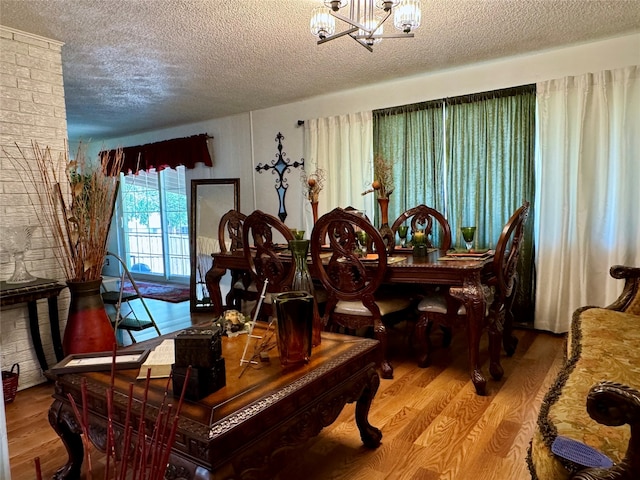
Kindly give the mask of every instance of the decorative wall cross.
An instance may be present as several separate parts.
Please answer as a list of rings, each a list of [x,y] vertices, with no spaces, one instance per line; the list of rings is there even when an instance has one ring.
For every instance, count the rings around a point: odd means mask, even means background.
[[[288,186],[287,179],[284,177],[285,173],[290,172],[291,167],[295,168],[304,167],[304,159],[290,163],[290,159],[283,159],[287,152],[283,152],[283,148],[282,141],[285,137],[279,132],[274,140],[278,142],[278,152],[276,155],[276,160],[272,160],[270,164],[258,164],[255,168],[258,174],[271,169],[273,174],[277,173],[278,177],[275,183],[275,188],[277,192],[279,200],[279,207],[278,216],[283,223],[287,216],[285,201],[285,197]]]

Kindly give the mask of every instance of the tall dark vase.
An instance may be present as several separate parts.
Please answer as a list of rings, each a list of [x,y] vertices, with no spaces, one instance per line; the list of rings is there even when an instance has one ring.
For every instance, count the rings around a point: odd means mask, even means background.
[[[377,200],[380,207],[381,213],[381,225],[378,229],[384,242],[387,247],[387,251],[392,251],[395,245],[395,235],[389,225],[388,215],[388,211],[389,197],[385,198],[378,198]]]
[[[63,338],[63,351],[65,355],[97,352],[112,351],[116,340],[113,327],[106,312],[100,292],[101,280],[101,279],[83,282],[66,281],[70,292],[70,301],[69,312]]]

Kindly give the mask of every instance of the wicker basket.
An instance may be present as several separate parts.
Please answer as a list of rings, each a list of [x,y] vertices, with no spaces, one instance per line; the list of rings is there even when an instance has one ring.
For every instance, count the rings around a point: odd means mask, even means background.
[[[12,367],[10,371],[1,371],[2,379],[2,384],[5,404],[13,402],[15,398],[17,391],[19,375],[19,364],[15,363]],[[14,374],[14,369],[17,370]]]

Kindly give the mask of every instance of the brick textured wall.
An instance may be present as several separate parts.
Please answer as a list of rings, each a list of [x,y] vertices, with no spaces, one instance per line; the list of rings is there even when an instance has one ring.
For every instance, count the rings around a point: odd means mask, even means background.
[[[62,43],[0,26],[0,266],[0,280],[7,280],[14,271],[14,262],[12,256],[2,249],[2,240],[6,238],[6,226],[39,225],[35,212],[38,207],[36,198],[29,194],[32,184],[21,179],[25,176],[12,158],[25,162],[18,151],[16,144],[24,150],[28,158],[26,162],[34,162],[29,154],[32,140],[42,147],[49,146],[55,152],[55,158],[66,149],[67,129],[62,64]],[[7,371],[15,362],[20,364],[19,390],[45,381],[32,346],[29,330],[26,304],[1,308],[0,314],[0,367]],[[32,275],[64,281],[64,273],[52,255],[47,231],[41,226],[34,232],[30,250],[25,253],[25,262],[28,270]],[[46,300],[39,300],[38,305],[40,329],[47,361],[51,366],[56,362],[51,339]],[[59,299],[61,329],[64,329],[68,305],[68,294],[65,288]]]

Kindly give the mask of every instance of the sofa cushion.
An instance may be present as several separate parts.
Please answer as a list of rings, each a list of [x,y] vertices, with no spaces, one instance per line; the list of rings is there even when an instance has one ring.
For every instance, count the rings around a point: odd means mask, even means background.
[[[557,435],[577,440],[598,450],[617,463],[621,461],[627,449],[630,433],[629,426],[611,427],[597,423],[586,411],[586,399],[590,388],[599,381],[610,381],[625,384],[636,389],[640,389],[640,338],[640,315],[606,309],[585,307],[574,314],[567,350],[567,359],[555,383],[544,399],[539,418],[539,425],[532,441],[530,455],[533,478],[561,480],[566,479],[580,467],[551,453],[551,446]]]

